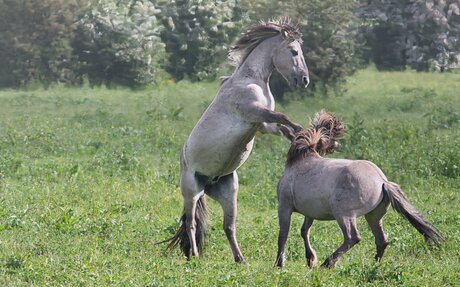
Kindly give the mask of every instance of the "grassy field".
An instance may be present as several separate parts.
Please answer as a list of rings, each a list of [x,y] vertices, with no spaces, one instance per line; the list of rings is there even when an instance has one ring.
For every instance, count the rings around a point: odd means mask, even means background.
[[[272,268],[276,253],[277,223],[276,183],[283,169],[288,142],[270,135],[258,136],[253,153],[240,170],[239,214],[237,236],[247,264],[234,264],[227,241],[221,226],[222,212],[217,203],[210,200],[209,235],[202,260],[186,261],[178,252],[164,253],[164,246],[155,243],[171,236],[177,227],[182,209],[182,198],[178,186],[179,152],[188,134],[218,88],[218,83],[177,83],[142,91],[55,87],[48,90],[0,92],[0,286],[339,286],[460,286],[460,252],[458,246],[460,218],[460,74],[380,73],[369,69],[359,72],[348,81],[348,91],[344,96],[332,98],[310,98],[278,104],[277,110],[285,112],[297,122],[306,123],[307,118],[323,107],[334,112],[347,124],[347,134],[341,150],[335,157],[371,160],[382,168],[390,180],[400,183],[408,198],[447,238],[441,249],[428,248],[414,228],[392,211],[385,216],[384,227],[391,243],[381,263],[374,262],[374,239],[365,221],[361,218],[358,224],[363,240],[341,259],[336,269],[306,268],[303,244],[299,234],[302,218],[295,214],[287,247],[286,266],[281,269]],[[311,240],[321,262],[342,242],[342,235],[335,222],[315,221]]]

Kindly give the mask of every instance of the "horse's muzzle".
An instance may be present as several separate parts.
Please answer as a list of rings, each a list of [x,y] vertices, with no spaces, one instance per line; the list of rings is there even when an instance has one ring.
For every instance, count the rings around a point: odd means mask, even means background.
[[[298,76],[293,77],[294,81],[293,81],[294,83],[293,84],[295,88],[304,87],[302,88],[307,88],[308,85],[310,81],[308,76],[302,75]]]

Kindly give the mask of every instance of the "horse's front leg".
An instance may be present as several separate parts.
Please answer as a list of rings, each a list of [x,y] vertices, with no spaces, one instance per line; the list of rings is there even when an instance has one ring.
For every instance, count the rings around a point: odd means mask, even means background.
[[[291,142],[294,140],[295,136],[291,129],[284,125],[276,123],[267,123],[263,122],[259,130],[262,134],[271,134],[283,136],[286,138]]]
[[[237,243],[236,234],[237,201],[238,186],[238,177],[236,171],[231,174],[226,176],[220,177],[216,183],[210,184],[205,187],[205,193],[220,203],[222,207],[224,215],[223,227],[231,248],[235,262],[240,263],[244,262],[244,258]]]
[[[289,119],[289,117],[282,113],[271,110],[266,107],[259,102],[253,101],[255,102],[246,102],[239,104],[237,108],[243,118],[250,122],[257,123],[275,123],[283,125],[292,128],[295,133],[303,129],[303,127],[295,123]]]
[[[285,247],[289,231],[292,212],[292,208],[285,206],[280,202],[278,210],[279,224],[278,247],[277,255],[275,263],[275,266],[279,267],[283,266],[284,259]]]

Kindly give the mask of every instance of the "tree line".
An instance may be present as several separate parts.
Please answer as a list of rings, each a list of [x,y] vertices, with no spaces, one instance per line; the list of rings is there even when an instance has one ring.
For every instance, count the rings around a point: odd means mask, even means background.
[[[158,82],[167,77],[177,81],[186,78],[193,81],[213,79],[230,71],[225,62],[229,47],[245,26],[258,21],[275,17],[288,16],[298,23],[304,35],[303,49],[310,71],[314,90],[326,93],[340,93],[344,79],[362,65],[374,62],[378,69],[389,70],[415,69],[421,71],[448,71],[458,66],[460,59],[460,0],[405,0],[397,1],[375,0],[307,0],[141,0],[0,0],[0,87],[19,87],[37,81],[45,86],[57,82],[78,85],[86,81],[93,85],[140,87]],[[275,75],[271,84],[282,94],[285,89]]]

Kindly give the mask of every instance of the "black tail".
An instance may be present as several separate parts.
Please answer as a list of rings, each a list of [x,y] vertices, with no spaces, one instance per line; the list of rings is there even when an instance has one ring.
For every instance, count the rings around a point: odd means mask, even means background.
[[[198,199],[195,213],[196,229],[196,242],[199,254],[201,255],[204,242],[204,238],[206,234],[207,208],[207,203],[204,195]],[[181,218],[181,224],[179,228],[176,232],[174,236],[159,243],[170,242],[165,250],[171,250],[179,245],[182,251],[187,258],[190,258],[190,254],[191,248],[189,237],[186,230],[186,217],[185,212]]]
[[[411,223],[424,237],[426,242],[430,242],[436,245],[440,246],[440,241],[444,240],[444,239],[438,230],[429,222],[423,218],[420,214],[410,203],[400,188],[397,184],[391,182],[383,183],[383,189],[388,196],[391,204],[394,209]]]

